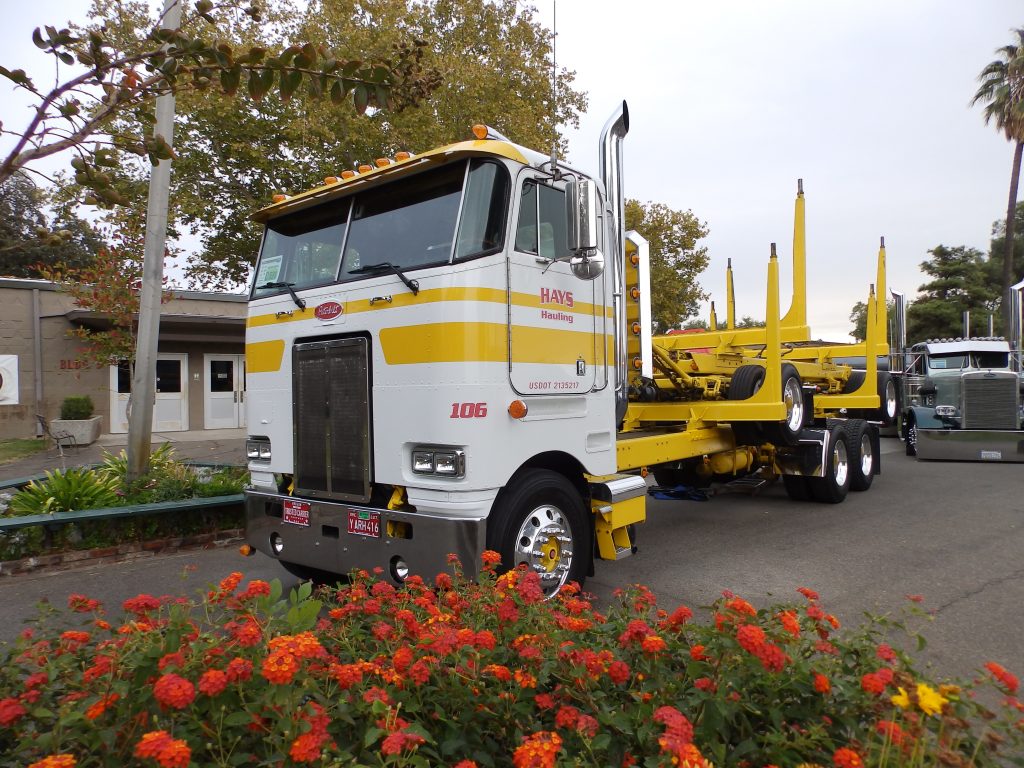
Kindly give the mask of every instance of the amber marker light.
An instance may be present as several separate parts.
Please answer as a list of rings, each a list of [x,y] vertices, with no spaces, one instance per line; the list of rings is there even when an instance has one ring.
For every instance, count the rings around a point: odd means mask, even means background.
[[[488,130],[486,125],[480,124],[476,124],[472,126],[472,131],[475,137],[479,140],[483,140],[487,138]]]
[[[335,176],[329,176],[324,178],[324,185],[331,185],[339,183],[339,178]]]
[[[639,257],[638,253],[633,253],[630,257],[631,264],[636,267],[639,263]]]
[[[367,164],[360,164],[358,168],[359,173],[366,173],[374,169],[373,167]]]
[[[641,467],[640,472],[641,477],[645,478],[649,475],[649,471],[647,467]]]
[[[640,335],[641,330],[641,326],[639,322],[633,322],[631,326],[632,333],[635,335]]]
[[[640,296],[640,289],[634,286],[630,290],[630,297],[634,300],[639,300]]]
[[[407,160],[411,158],[411,153],[407,151],[401,151],[396,153],[395,157],[396,161],[400,162]]]
[[[341,178],[345,180],[351,179],[357,175],[355,171],[351,170],[346,170],[341,173]]]
[[[508,407],[508,412],[511,417],[516,419],[520,419],[526,416],[528,412],[528,408],[524,401],[516,399],[516,400],[512,401]]]
[[[253,555],[255,551],[253,547],[249,544],[244,544],[239,547],[239,553],[242,555],[247,557]]]
[[[279,193],[272,196],[272,203],[279,203],[284,201],[288,199],[287,195]]]
[[[634,357],[632,360],[632,364],[635,370],[640,370],[642,367],[642,359],[639,357]]]
[[[378,158],[374,161],[377,168],[382,168],[391,165],[391,161],[387,158]]]

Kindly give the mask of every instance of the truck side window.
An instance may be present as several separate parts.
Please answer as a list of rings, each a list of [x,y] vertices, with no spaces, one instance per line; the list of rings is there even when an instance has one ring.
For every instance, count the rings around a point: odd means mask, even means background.
[[[518,251],[536,254],[544,258],[555,260],[568,258],[572,255],[567,246],[567,228],[564,191],[530,181],[526,181],[523,187],[518,226],[517,224],[515,247]]]
[[[509,182],[507,170],[495,163],[474,160],[470,165],[455,252],[455,259],[462,259],[498,249],[502,245],[509,197]]]

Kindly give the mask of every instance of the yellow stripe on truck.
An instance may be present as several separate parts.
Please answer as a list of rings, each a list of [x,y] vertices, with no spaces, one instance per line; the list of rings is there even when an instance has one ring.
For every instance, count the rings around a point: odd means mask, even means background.
[[[281,339],[258,342],[245,344],[246,368],[248,373],[261,373],[274,372],[280,370],[285,348],[285,341]]]
[[[369,299],[344,301],[344,311],[346,315],[440,302],[460,301],[478,301],[505,304],[507,300],[507,292],[503,289],[480,287],[458,287],[421,290],[415,297],[411,292],[394,293],[390,302],[377,301],[371,304]],[[514,292],[512,298],[513,305],[524,307],[549,308],[583,317],[593,314],[600,316],[602,309],[590,303],[578,302],[571,308],[555,304],[542,304],[538,295]],[[294,311],[289,314],[272,313],[250,316],[245,324],[251,328],[313,319],[312,311],[314,299],[309,298],[311,306],[304,311]],[[613,311],[610,307],[603,310],[609,318]],[[321,298],[326,301],[334,300],[325,295]]]
[[[508,362],[507,325],[495,323],[451,322],[380,329],[380,342],[385,361],[391,365],[449,362]],[[595,363],[595,338],[593,333],[524,326],[514,326],[512,330],[512,355],[514,363],[573,364],[581,358],[591,365]]]

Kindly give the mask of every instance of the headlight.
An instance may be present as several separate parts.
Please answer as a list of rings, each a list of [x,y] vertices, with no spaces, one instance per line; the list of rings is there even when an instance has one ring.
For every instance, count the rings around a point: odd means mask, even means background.
[[[249,460],[256,460],[269,461],[271,458],[271,445],[269,439],[265,438],[252,438],[246,441],[246,455]]]
[[[417,446],[412,452],[411,456],[412,472],[419,474],[429,474],[460,478],[465,476],[465,456],[464,451],[457,449],[438,447]]]

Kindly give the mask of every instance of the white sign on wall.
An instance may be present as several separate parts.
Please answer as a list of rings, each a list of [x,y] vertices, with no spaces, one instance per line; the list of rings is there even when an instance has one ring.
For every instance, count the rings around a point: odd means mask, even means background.
[[[18,355],[0,355],[0,405],[17,405],[19,401],[18,370]]]

